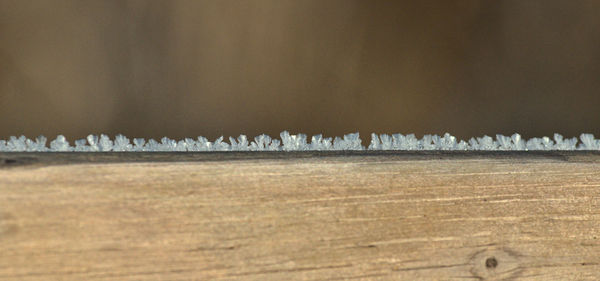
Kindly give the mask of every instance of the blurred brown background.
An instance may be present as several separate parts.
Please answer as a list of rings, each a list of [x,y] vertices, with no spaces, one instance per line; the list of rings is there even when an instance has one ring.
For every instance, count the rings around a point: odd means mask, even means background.
[[[570,137],[583,132],[600,133],[600,1],[519,0],[495,1],[251,0],[169,1],[79,0],[0,0],[0,140],[12,135],[53,137],[60,133],[72,140],[93,133],[124,134],[131,137],[176,138],[203,135],[208,137],[267,134],[275,136],[282,130],[331,136],[358,131],[368,140],[370,132],[391,133],[451,133],[462,138],[489,134],[518,132],[528,137],[562,133]]]

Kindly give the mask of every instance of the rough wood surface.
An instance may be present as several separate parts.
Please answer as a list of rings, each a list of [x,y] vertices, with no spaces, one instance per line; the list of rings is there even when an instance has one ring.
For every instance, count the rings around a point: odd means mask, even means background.
[[[590,152],[552,153],[361,153],[290,153],[120,154],[0,153],[0,280],[452,280],[600,280],[600,154]]]

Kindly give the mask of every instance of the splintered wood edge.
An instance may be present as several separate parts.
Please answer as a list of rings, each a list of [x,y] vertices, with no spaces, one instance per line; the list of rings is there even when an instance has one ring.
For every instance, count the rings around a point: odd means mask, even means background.
[[[434,151],[399,152],[393,151],[324,152],[76,153],[0,153],[0,280],[283,280],[464,280],[599,280],[600,274],[600,153],[590,151],[480,152]]]

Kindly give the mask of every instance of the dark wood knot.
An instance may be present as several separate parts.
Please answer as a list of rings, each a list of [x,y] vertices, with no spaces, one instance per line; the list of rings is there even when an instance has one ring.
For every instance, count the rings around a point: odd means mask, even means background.
[[[496,268],[498,265],[498,261],[494,258],[496,257],[491,257],[487,259],[486,259],[485,263],[486,267],[491,269],[492,268]]]
[[[475,252],[470,259],[471,272],[473,276],[481,280],[513,278],[518,277],[522,270],[521,267],[520,255],[515,251],[505,248],[499,249],[495,248]]]

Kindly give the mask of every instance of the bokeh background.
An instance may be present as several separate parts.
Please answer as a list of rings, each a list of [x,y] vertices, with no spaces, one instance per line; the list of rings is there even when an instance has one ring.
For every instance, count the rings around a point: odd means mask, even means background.
[[[91,133],[124,134],[131,137],[208,137],[268,134],[276,136],[283,130],[333,136],[359,131],[365,140],[371,132],[392,133],[441,134],[449,132],[461,138],[518,132],[527,137],[549,135],[558,132],[570,137],[584,132],[600,134],[600,1],[529,0],[500,1],[462,0],[455,1],[291,0],[128,1],[123,0],[0,0],[0,139],[23,134],[29,137],[63,134],[72,140]]]

